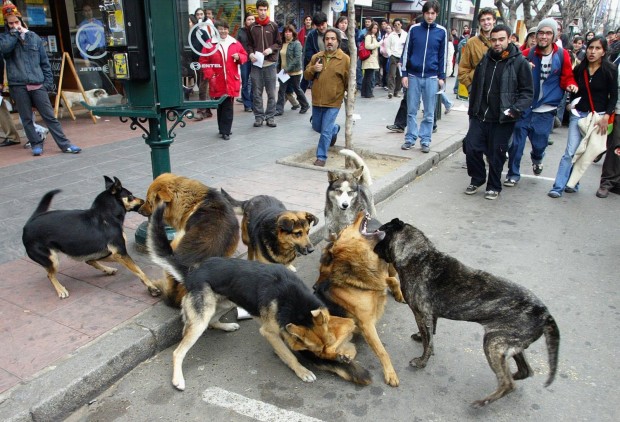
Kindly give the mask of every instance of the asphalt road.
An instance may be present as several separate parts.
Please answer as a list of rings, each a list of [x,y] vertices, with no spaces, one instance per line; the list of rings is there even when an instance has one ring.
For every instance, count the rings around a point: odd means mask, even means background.
[[[425,369],[414,369],[407,363],[423,349],[409,338],[417,329],[409,308],[389,298],[385,314],[378,324],[379,333],[400,378],[399,388],[388,387],[383,381],[380,364],[361,338],[358,342],[358,360],[372,372],[373,384],[361,388],[324,372],[316,371],[318,380],[310,384],[302,382],[276,356],[258,332],[258,323],[244,320],[239,331],[230,333],[208,330],[188,354],[183,367],[187,384],[185,392],[176,391],[170,383],[172,347],[137,367],[91,403],[74,413],[68,421],[247,421],[251,420],[270,421],[466,421],[470,420],[615,421],[620,409],[617,392],[618,365],[616,356],[620,346],[617,327],[620,320],[617,264],[620,248],[619,197],[612,195],[604,201],[595,197],[601,166],[588,170],[578,193],[551,200],[547,195],[563,146],[556,144],[549,152],[543,177],[524,177],[516,188],[506,188],[498,201],[483,200],[482,193],[470,197],[461,193],[470,181],[461,165],[464,157],[457,153],[377,207],[382,221],[397,217],[422,229],[438,248],[462,260],[466,264],[508,278],[529,288],[546,303],[561,329],[559,370],[555,382],[548,388],[542,387],[548,375],[547,355],[544,339],[540,339],[525,352],[536,376],[517,383],[517,391],[478,411],[468,405],[496,389],[496,381],[482,351],[482,327],[474,323],[439,320],[435,342],[435,354]],[[318,277],[319,248],[313,254],[295,261],[300,275],[310,287]],[[523,166],[529,167],[526,153]]]

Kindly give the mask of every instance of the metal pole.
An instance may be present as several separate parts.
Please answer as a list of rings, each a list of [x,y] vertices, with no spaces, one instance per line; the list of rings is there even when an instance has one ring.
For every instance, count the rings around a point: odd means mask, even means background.
[[[478,24],[478,19],[477,17],[479,12],[481,0],[474,0],[474,10],[473,19],[471,27],[470,37],[474,36],[476,32]]]

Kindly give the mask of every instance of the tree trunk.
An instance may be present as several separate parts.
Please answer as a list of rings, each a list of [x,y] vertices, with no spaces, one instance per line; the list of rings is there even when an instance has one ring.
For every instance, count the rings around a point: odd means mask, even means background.
[[[353,148],[353,115],[355,108],[356,94],[355,96],[356,88],[357,54],[357,49],[355,37],[355,30],[356,26],[355,15],[355,0],[349,0],[347,5],[349,26],[348,24],[347,33],[350,55],[349,79],[347,93],[347,98],[345,102],[345,110],[346,114],[345,127],[345,146],[348,150]],[[345,163],[345,168],[351,168],[355,166],[347,156]]]

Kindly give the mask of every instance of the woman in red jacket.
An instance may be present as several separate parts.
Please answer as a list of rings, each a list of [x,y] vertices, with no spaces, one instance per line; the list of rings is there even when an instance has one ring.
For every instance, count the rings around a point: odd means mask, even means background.
[[[211,39],[211,45],[203,48],[201,56],[199,60],[205,79],[209,81],[209,94],[212,99],[216,100],[227,94],[229,96],[218,105],[217,114],[218,130],[224,140],[229,140],[233,119],[233,110],[234,98],[239,96],[241,84],[238,65],[247,62],[247,54],[242,45],[229,34],[229,24],[223,20],[217,20],[215,25],[219,33],[219,41],[217,36]]]

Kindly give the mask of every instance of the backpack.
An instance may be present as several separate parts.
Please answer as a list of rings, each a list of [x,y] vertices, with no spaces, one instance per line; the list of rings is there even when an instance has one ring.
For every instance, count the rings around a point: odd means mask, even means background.
[[[371,52],[365,48],[365,41],[363,40],[359,43],[358,48],[358,58],[362,61],[366,60],[367,59],[371,56]]]

